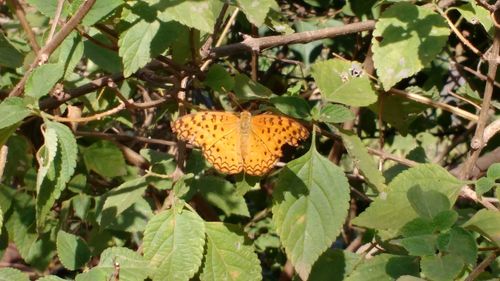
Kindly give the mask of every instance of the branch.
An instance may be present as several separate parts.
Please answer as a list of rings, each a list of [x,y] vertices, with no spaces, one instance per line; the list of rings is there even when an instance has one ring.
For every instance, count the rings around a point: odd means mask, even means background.
[[[484,133],[489,114],[488,112],[490,108],[492,93],[493,95],[494,82],[498,66],[496,62],[500,52],[500,29],[496,27],[495,36],[491,52],[489,54],[489,64],[487,77],[488,77],[484,91],[483,100],[475,133],[471,143],[472,152],[466,161],[463,169],[460,175],[462,179],[468,179],[477,160],[478,159],[482,149],[485,145],[484,138]]]
[[[472,281],[476,279],[492,262],[494,262],[497,256],[497,252],[495,251],[494,251],[486,258],[469,274],[465,280],[466,281]]]
[[[26,18],[24,10],[22,6],[18,1],[19,0],[10,0],[11,5],[15,8],[15,13],[18,18],[21,25],[27,34],[29,43],[36,54],[38,54],[40,50],[40,47],[37,42],[36,39],[35,35],[28,22]]]
[[[391,88],[388,93],[400,95],[417,102],[435,107],[450,112],[466,119],[470,121],[477,122],[479,117],[469,112],[456,107],[451,106],[447,104],[435,101],[426,97],[416,94],[412,93],[408,93],[404,91],[397,89]]]
[[[97,0],[84,0],[83,4],[80,7],[76,13],[59,31],[40,51],[35,59],[19,82],[9,94],[9,96],[21,96],[25,85],[28,78],[31,72],[37,67],[45,63],[51,55],[63,41],[80,22],[89,11],[95,2]]]
[[[288,35],[281,35],[264,37],[258,38],[248,37],[239,43],[227,45],[212,49],[208,56],[210,58],[214,58],[228,56],[240,52],[260,51],[264,49],[282,45],[301,43],[306,43],[317,40],[328,38],[332,38],[337,36],[375,29],[375,20],[369,20],[367,21],[359,22],[337,27],[333,27],[312,31],[301,32]]]

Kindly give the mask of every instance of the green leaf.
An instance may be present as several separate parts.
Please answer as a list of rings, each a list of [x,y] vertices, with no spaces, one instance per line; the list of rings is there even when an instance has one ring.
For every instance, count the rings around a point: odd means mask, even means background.
[[[434,235],[420,235],[418,236],[413,236],[406,238],[402,239],[401,242],[402,246],[409,252],[409,255],[418,256],[430,255],[434,255],[436,251],[436,241],[437,237]]]
[[[121,33],[118,43],[119,47],[119,55],[122,59],[124,70],[124,76],[127,77],[131,75],[150,61],[152,57],[150,47],[152,41],[160,28],[160,22],[155,20],[151,22],[144,20],[140,20],[125,31]]]
[[[251,0],[237,0],[238,5],[251,23],[258,27],[263,25],[268,13],[271,8],[276,8],[278,11],[278,4],[273,0],[264,0],[256,2]]]
[[[500,179],[500,163],[494,163],[488,168],[487,173],[487,177],[491,179],[496,180]]]
[[[216,91],[223,93],[232,90],[234,86],[235,82],[234,80],[224,67],[218,64],[213,64],[209,69],[203,82],[203,83],[211,88]]]
[[[55,202],[60,196],[61,192],[65,189],[73,174],[76,166],[77,152],[77,147],[75,138],[70,129],[66,126],[60,123],[49,121],[45,121],[45,142],[44,146],[41,150],[46,152],[46,158],[45,163],[41,163],[37,177],[37,227],[43,228],[47,216]]]
[[[422,257],[421,264],[422,271],[426,277],[432,280],[439,281],[444,280],[442,281],[454,280],[463,268],[464,264],[460,257],[455,256],[451,255],[446,255],[442,256],[428,256]]]
[[[314,264],[309,277],[309,280],[323,280],[340,281],[344,280],[350,274],[351,274],[356,265],[361,261],[361,256],[354,253],[348,251],[344,251],[337,249],[329,249],[323,253],[315,264]]]
[[[213,13],[212,4],[210,0],[188,0],[184,1],[169,0],[160,2],[160,9],[163,10],[161,15],[162,19],[167,19],[174,20],[189,27],[204,31],[208,33],[212,33],[215,22],[215,17]]]
[[[341,123],[353,120],[355,117],[354,113],[346,107],[341,105],[328,103],[328,104],[323,105],[319,111],[316,107],[313,109],[313,119],[320,122],[333,123]]]
[[[255,99],[266,99],[273,95],[272,91],[266,87],[259,83],[252,80],[244,74],[238,74],[233,78],[235,79],[234,92],[237,98],[243,101]]]
[[[489,177],[483,177],[479,179],[476,182],[475,186],[476,186],[475,190],[477,194],[477,195],[481,196],[485,193],[492,189],[495,184],[495,180]]]
[[[0,103],[0,129],[6,128],[15,124],[21,121],[25,118],[30,115],[30,112],[26,106],[22,98],[16,97],[9,97],[5,99]]]
[[[385,254],[381,254],[366,260],[363,263],[359,264],[345,280],[348,281],[367,281],[390,280],[394,280],[403,275],[413,275],[418,276],[419,271],[418,264],[418,259],[414,257]]]
[[[280,173],[273,195],[273,220],[278,234],[288,256],[300,277],[306,281],[314,263],[324,251],[328,249],[340,231],[346,217],[349,198],[349,186],[342,170],[317,152],[313,145],[307,154],[288,163]]]
[[[437,214],[443,211],[449,210],[451,206],[447,196],[435,190],[423,191],[421,187],[417,185],[415,185],[408,190],[407,194],[407,198],[410,203],[412,207],[419,216],[429,219],[433,219]]]
[[[115,273],[119,273],[119,281],[134,281],[145,280],[152,270],[148,265],[148,264],[140,254],[127,248],[117,247],[109,247],[101,255],[99,264],[89,271],[77,276],[75,280],[80,281],[110,280],[114,280]],[[116,266],[117,263],[119,266],[119,272]]]
[[[59,258],[64,267],[70,270],[75,270],[84,266],[86,262],[90,260],[91,255],[90,250],[85,242],[79,237],[75,235],[59,230],[57,237],[57,250]]]
[[[122,61],[120,57],[117,52],[98,45],[94,42],[89,40],[84,40],[84,56],[90,60],[98,66],[103,70],[109,73],[119,73],[123,72],[123,66]],[[105,36],[101,34],[97,34],[93,36],[94,41],[100,42],[106,46],[108,45],[112,45],[112,42]]]
[[[481,209],[471,218],[465,223],[461,226],[463,227],[477,232],[491,240],[495,244],[500,248],[500,212],[491,210]]]
[[[24,273],[17,269],[11,268],[1,268],[0,271],[0,281],[30,281],[30,280],[29,276],[25,273]]]
[[[461,13],[464,18],[469,22],[475,25],[481,24],[487,33],[488,32],[493,38],[494,28],[493,23],[489,12],[483,7],[472,1],[460,6],[453,8]]]
[[[96,1],[92,7],[82,20],[82,25],[89,26],[93,25],[109,15],[117,8],[124,4],[125,0],[109,0],[105,1]],[[76,7],[78,8],[81,6],[79,5]]]
[[[151,149],[141,149],[140,153],[150,164],[151,171],[158,174],[163,175],[170,175],[176,170],[176,165],[174,157],[171,155]],[[147,182],[152,185],[156,188],[160,190],[170,189],[172,186],[172,179],[168,178],[158,177],[154,175],[147,176]]]
[[[236,195],[236,190],[232,183],[229,182],[222,178],[213,176],[205,176],[191,182],[191,186],[200,192],[206,200],[220,209],[227,215],[233,214],[248,217],[250,216],[245,200],[242,196]]]
[[[440,235],[438,239],[438,246],[439,250],[448,254],[462,258],[463,262],[464,262],[472,266],[475,266],[478,256],[478,251],[475,239],[473,235],[464,229],[459,227],[453,228],[447,233]]]
[[[255,253],[252,245],[248,245],[245,240],[243,231],[236,226],[219,222],[207,222],[205,225],[207,241],[207,248],[203,265],[200,276],[200,280],[205,281],[211,280],[215,281],[220,280],[242,280],[246,281],[257,280],[262,280],[260,261]]]
[[[446,210],[439,213],[435,216],[434,215],[432,223],[434,226],[435,230],[442,231],[442,230],[446,230],[452,227],[457,220],[458,218],[458,214],[456,211],[452,210]]]
[[[3,33],[0,33],[0,65],[3,66],[11,68],[16,68],[22,66],[23,61],[23,57],[22,53],[17,50],[9,41],[4,35]]]
[[[419,6],[405,2],[401,2],[393,5],[386,9],[377,22],[373,33],[372,46],[374,54],[373,58],[376,70],[385,90],[387,91],[398,82],[403,79],[411,76],[419,71],[430,63],[439,53],[447,42],[450,30],[444,19],[431,9],[424,6]]]
[[[360,226],[379,229],[399,229],[409,222],[418,217],[418,215],[412,206],[408,199],[408,192],[413,186],[418,186],[424,191],[434,190],[445,194],[451,205],[453,205],[459,193],[462,182],[454,177],[446,170],[438,165],[430,164],[422,164],[411,168],[399,174],[389,185],[387,193],[383,193],[377,198],[371,204],[366,210],[353,220],[353,223]]]
[[[322,41],[317,40],[303,44],[291,44],[289,47],[291,50],[298,54],[298,55],[304,63],[306,68],[310,69],[310,64],[314,61],[315,55],[318,51],[322,45]],[[294,27],[297,32],[314,31],[320,29],[317,25],[305,20],[299,20],[294,23]]]
[[[277,97],[270,98],[270,102],[274,104],[279,111],[294,118],[298,118],[306,120],[310,120],[310,107],[308,103],[302,98],[291,96],[281,96]]]
[[[141,232],[142,233],[145,229],[148,222],[154,215],[150,205],[143,197],[139,197],[139,199],[133,205],[128,208],[115,218],[113,222],[109,224],[106,228],[111,230],[115,230],[128,232],[133,233]]]
[[[30,74],[27,80],[25,88],[25,95],[38,99],[48,94],[54,86],[64,75],[64,71],[63,62],[57,63],[47,63],[37,67]]]
[[[70,77],[78,63],[81,61],[84,51],[84,47],[81,36],[80,37],[76,31],[71,33],[66,38],[56,50],[58,57],[54,56],[54,61],[50,61],[56,63],[60,62],[65,64],[63,66],[64,72],[64,78],[67,79]]]
[[[150,275],[154,281],[159,280],[190,280],[198,270],[201,264],[205,241],[205,227],[202,219],[196,214],[190,211],[184,210],[180,213],[170,209],[155,216],[150,220],[144,233],[143,247],[145,259],[149,261],[149,266],[155,270]]]
[[[345,61],[338,59],[332,59],[330,60],[317,62],[312,67],[312,75],[324,99],[330,101],[352,106],[367,106],[377,101],[377,95],[372,88],[370,80],[363,72],[361,65],[356,62]]]
[[[91,170],[104,177],[112,177],[121,176],[126,174],[126,170],[125,168],[126,164],[122,152],[112,142],[106,141],[97,141],[90,146],[83,150],[83,159],[88,170]]]
[[[33,6],[37,8],[35,9],[40,12],[46,16],[50,18],[54,17],[56,13],[58,0],[27,0],[28,3]],[[61,14],[61,18],[67,17],[68,13],[68,6],[66,3],[64,6],[63,4],[63,9]]]
[[[411,221],[410,221],[403,226],[400,230],[401,235],[405,237],[421,236],[422,235],[431,234],[435,231],[434,226],[432,222],[427,219],[420,217],[418,217]]]
[[[362,175],[365,177],[369,185],[379,192],[385,191],[387,187],[385,183],[385,179],[380,171],[377,167],[372,156],[368,154],[368,150],[361,140],[357,135],[350,131],[340,129],[339,133],[342,138],[345,147],[350,156],[356,164],[360,170]]]
[[[20,125],[22,123],[18,123],[13,125],[0,129],[0,147],[1,147],[6,144],[9,139],[15,132]],[[6,169],[8,169],[11,164],[8,158]],[[5,174],[4,177],[7,177]],[[1,104],[0,106],[1,108]],[[1,119],[0,121],[1,123]]]
[[[147,187],[147,183],[145,179],[141,177],[127,181],[122,184],[116,188],[111,190],[104,195],[106,199],[105,200],[99,220],[101,227],[106,228],[110,224],[115,221],[118,216],[127,209],[142,198],[142,196]]]

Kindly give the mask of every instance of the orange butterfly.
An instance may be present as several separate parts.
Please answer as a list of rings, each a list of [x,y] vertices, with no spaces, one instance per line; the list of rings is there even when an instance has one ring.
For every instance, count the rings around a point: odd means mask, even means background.
[[[269,114],[264,114],[253,116],[248,111],[244,111],[239,115],[229,112],[209,112],[200,112],[183,116],[172,123],[173,132],[177,134],[178,139],[186,141],[195,146],[201,147],[204,156],[218,171],[228,174],[235,174],[242,171],[250,175],[261,176],[267,174],[282,155],[281,147],[286,143],[293,146],[298,146],[299,141],[306,139],[309,135],[308,130],[298,122],[290,118]]]

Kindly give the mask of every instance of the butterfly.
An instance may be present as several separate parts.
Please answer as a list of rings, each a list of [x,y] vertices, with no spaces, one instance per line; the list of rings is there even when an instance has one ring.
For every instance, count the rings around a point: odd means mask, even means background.
[[[300,141],[308,138],[309,132],[302,124],[290,118],[271,114],[264,114],[253,116],[247,111],[241,112],[239,116],[235,113],[228,112],[204,111],[183,116],[172,123],[172,130],[180,140],[186,141],[194,146],[201,147],[204,157],[219,171],[226,174],[236,174],[242,172],[249,175],[260,176],[267,174],[282,155],[282,146],[286,144],[297,147]]]

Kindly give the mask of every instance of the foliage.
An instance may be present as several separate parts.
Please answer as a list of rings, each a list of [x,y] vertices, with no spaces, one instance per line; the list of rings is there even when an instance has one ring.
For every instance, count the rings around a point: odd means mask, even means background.
[[[0,255],[9,267],[0,269],[0,280],[336,280],[491,280],[500,278],[500,210],[500,154],[498,132],[498,94],[498,79],[481,74],[494,71],[499,58],[486,59],[498,52],[500,29],[494,25],[488,9],[499,9],[485,1],[447,1],[307,0],[301,1],[125,0],[0,0]],[[270,173],[262,177],[220,174],[205,160],[199,149],[178,141],[169,126],[173,120],[191,111],[216,110],[237,112],[244,109],[256,114],[265,112],[292,117],[306,126],[312,135],[296,149],[285,146],[282,159]]]

